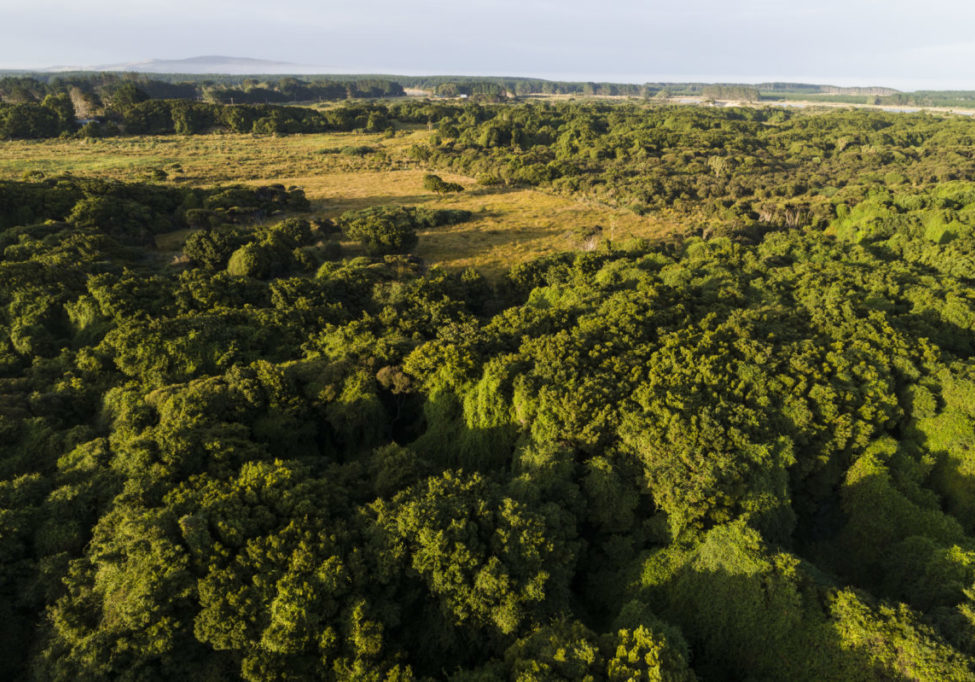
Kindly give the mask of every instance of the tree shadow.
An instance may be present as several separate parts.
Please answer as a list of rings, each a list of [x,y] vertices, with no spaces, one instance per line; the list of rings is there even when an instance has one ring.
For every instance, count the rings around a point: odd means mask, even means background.
[[[802,566],[795,577],[786,575],[759,560],[750,571],[739,573],[722,566],[703,567],[702,560],[677,572],[672,578],[643,595],[655,613],[680,629],[691,648],[691,664],[700,679],[724,682],[743,680],[850,680],[857,679],[900,680],[916,679],[913,674],[930,661],[910,659],[896,640],[889,614],[880,614],[850,590],[838,591],[811,567]]]
[[[312,201],[312,210],[328,217],[334,217],[346,211],[353,210],[360,210],[375,206],[411,206],[420,205],[436,201],[437,197],[424,194],[414,195],[386,195],[363,197],[354,197],[337,199],[320,199]]]
[[[470,471],[490,472],[509,466],[513,457],[516,443],[520,434],[517,425],[511,424],[482,427],[471,427],[466,423],[463,406],[459,398],[452,392],[444,390],[431,393],[423,406],[424,432],[409,445],[425,457],[441,466],[461,468]]]
[[[495,245],[510,244],[515,245],[530,242],[541,238],[553,236],[552,230],[546,228],[525,226],[496,229],[492,228],[484,229],[473,227],[463,230],[450,230],[446,227],[425,229],[417,233],[422,237],[438,237],[442,239],[466,241],[492,241]],[[460,227],[466,224],[462,223],[454,227]]]

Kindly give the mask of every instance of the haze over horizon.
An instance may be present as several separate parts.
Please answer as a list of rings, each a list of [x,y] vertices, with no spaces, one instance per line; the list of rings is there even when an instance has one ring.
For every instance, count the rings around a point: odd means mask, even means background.
[[[736,1],[692,0],[680,4],[623,0],[593,10],[591,3],[574,0],[553,1],[473,0],[452,7],[433,0],[404,4],[381,0],[335,0],[327,10],[309,0],[283,0],[277,4],[215,0],[204,5],[186,0],[150,0],[137,6],[112,0],[71,3],[61,0],[40,0],[5,10],[0,39],[6,48],[0,58],[0,69],[38,69],[61,65],[88,67],[156,59],[182,59],[196,55],[225,55],[292,63],[326,73],[446,74],[542,77],[551,79],[632,82],[692,81],[733,82],[793,81],[851,86],[883,86],[901,89],[975,89],[975,41],[968,30],[975,8],[947,0],[932,0],[922,5],[904,0],[824,0],[814,6],[785,6],[765,0]]]

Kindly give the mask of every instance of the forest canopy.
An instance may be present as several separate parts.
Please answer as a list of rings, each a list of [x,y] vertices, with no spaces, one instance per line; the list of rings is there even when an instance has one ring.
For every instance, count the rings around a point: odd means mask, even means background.
[[[670,239],[603,239],[589,251],[564,251],[511,266],[500,278],[424,263],[411,252],[430,234],[477,220],[471,211],[376,201],[322,217],[298,186],[133,182],[70,176],[0,181],[0,679],[453,680],[971,680],[975,669],[975,173],[969,149],[975,121],[945,117],[842,111],[827,114],[593,103],[495,105],[435,102],[357,103],[298,115],[272,105],[224,105],[149,98],[128,104],[122,119],[151,131],[227,112],[336,126],[411,124],[429,128],[409,157],[430,176],[445,170],[469,178],[450,198],[526,185],[638,212],[666,212],[685,221],[685,231]],[[159,236],[182,234],[175,252],[162,248]]]

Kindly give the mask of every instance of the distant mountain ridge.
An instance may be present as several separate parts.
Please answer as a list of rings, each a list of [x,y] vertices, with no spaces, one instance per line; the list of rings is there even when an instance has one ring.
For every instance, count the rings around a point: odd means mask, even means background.
[[[88,66],[55,66],[42,70],[48,72],[73,71],[95,71],[182,74],[231,74],[238,75],[261,74],[294,74],[323,73],[328,68],[278,61],[217,55],[209,55],[180,59],[153,59],[137,62],[122,63]]]

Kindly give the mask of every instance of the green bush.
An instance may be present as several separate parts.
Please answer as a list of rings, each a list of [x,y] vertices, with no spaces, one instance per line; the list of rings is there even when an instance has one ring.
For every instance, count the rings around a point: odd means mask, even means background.
[[[183,248],[183,252],[194,264],[214,270],[222,269],[233,254],[238,244],[238,238],[228,231],[203,229],[188,236]],[[235,267],[242,267],[240,262]]]
[[[463,191],[463,186],[459,184],[455,183],[446,182],[436,174],[426,174],[423,179],[423,188],[440,194],[445,194]]]
[[[362,210],[346,212],[339,219],[339,224],[349,238],[360,241],[369,255],[403,253],[408,251],[417,244],[416,223],[410,211],[397,207],[384,207],[380,206]]]

